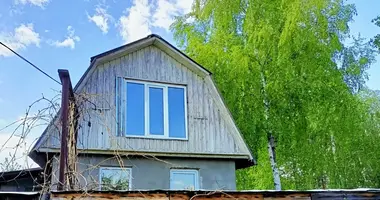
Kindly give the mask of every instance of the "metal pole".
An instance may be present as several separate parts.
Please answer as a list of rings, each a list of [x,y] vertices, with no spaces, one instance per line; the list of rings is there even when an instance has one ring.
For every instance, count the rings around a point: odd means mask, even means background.
[[[69,97],[70,83],[70,79],[69,74],[67,70],[58,70],[59,76],[61,80],[62,86],[61,110],[61,123],[62,127],[61,140],[60,159],[59,167],[59,181],[58,190],[64,190],[65,182],[65,170],[67,163],[67,156],[68,152],[67,148],[67,141],[69,126],[68,128]]]

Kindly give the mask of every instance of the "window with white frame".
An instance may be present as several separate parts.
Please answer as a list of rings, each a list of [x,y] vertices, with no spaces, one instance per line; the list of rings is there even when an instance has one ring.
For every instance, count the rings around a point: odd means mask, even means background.
[[[132,169],[130,168],[108,167],[101,167],[100,170],[99,180],[100,184],[100,190],[129,190],[131,189],[132,179],[131,172],[132,174]]]
[[[185,86],[137,81],[125,80],[126,84],[126,100],[125,129],[124,133],[126,136],[135,137],[165,138],[172,139],[187,139],[187,125],[186,90]]]
[[[177,190],[199,190],[199,177],[198,172],[197,170],[187,169],[171,169],[170,172],[170,189]]]

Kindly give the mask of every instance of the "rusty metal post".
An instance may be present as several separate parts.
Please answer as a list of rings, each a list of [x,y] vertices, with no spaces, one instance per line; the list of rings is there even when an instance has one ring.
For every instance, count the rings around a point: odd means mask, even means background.
[[[59,168],[59,179],[58,190],[64,190],[65,182],[65,170],[67,163],[67,156],[68,152],[67,147],[68,149],[67,143],[68,131],[69,129],[68,124],[69,102],[69,96],[70,86],[71,84],[68,70],[63,70],[59,69],[58,71],[59,75],[62,85],[61,109],[61,123],[62,127],[61,140],[60,159]]]

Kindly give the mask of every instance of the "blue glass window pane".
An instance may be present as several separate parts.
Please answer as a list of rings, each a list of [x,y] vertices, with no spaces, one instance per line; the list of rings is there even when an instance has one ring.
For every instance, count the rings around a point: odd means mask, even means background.
[[[133,83],[129,83],[128,81],[127,86],[127,100],[126,105],[127,103],[126,110],[126,134],[129,135],[136,135],[141,136],[145,135],[145,131],[144,130],[145,124],[144,119],[145,121],[144,104],[144,86],[143,84]]]
[[[131,170],[130,168],[123,168],[125,169],[117,168],[102,168],[101,171],[101,189],[104,190],[127,190],[130,188],[131,182],[130,184],[131,172],[130,174]]]
[[[170,185],[170,189],[177,190],[195,190],[199,189],[198,187],[196,173],[194,172],[187,172],[183,171],[185,172],[172,172],[171,176]]]
[[[169,130],[169,137],[178,138],[186,138],[185,115],[185,101],[184,90],[183,88],[179,88],[169,87],[168,90],[168,100]]]
[[[149,114],[150,130],[150,134],[153,135],[164,135],[164,119],[163,98],[163,88],[158,88],[150,87],[149,90]]]

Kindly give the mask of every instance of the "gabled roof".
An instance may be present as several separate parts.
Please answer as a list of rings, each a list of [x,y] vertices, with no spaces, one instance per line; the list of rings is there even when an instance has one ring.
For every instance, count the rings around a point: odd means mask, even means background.
[[[172,45],[157,34],[151,34],[144,38],[138,40],[116,48],[110,50],[100,54],[93,56],[90,60],[91,64],[90,65],[76,85],[74,89],[74,92],[78,91],[82,87],[82,82],[86,82],[86,78],[88,78],[87,74],[90,74],[94,67],[98,65],[99,63],[103,63],[113,59],[113,58],[133,52],[151,45],[155,45],[156,46],[186,66],[190,67],[194,71],[200,75],[207,76],[213,74],[208,70],[189,57],[177,48]]]
[[[139,45],[139,43],[147,39],[151,38],[155,38],[160,39],[156,42],[162,42],[164,43],[174,50],[175,50],[187,59],[188,59],[210,74],[212,74],[210,71],[205,68],[189,57],[177,48],[165,40],[160,36],[156,34],[151,34],[146,37],[135,41],[127,44],[110,50],[97,55],[93,56],[90,61],[92,62],[94,60],[111,54],[116,53],[119,51],[124,51],[125,48],[129,48],[133,45]]]
[[[92,57],[91,56],[90,65],[87,69],[74,88],[74,92],[79,92],[85,84],[87,80],[98,65],[109,61],[113,59],[130,53],[152,45],[157,47],[172,57],[198,75],[204,78],[205,82],[211,86],[211,93],[218,98],[217,105],[219,107],[223,116],[227,119],[227,123],[229,123],[233,128],[235,132],[240,134],[238,134],[233,137],[237,137],[238,144],[246,148],[249,153],[249,159],[248,164],[244,164],[244,166],[249,166],[257,163],[256,162],[246,143],[245,143],[242,135],[236,125],[220,93],[216,87],[214,82],[211,76],[212,73],[165,40],[160,36],[155,34],[151,34],[146,37],[141,39],[113,49],[97,55]],[[41,136],[32,149],[29,155],[33,160],[39,164],[44,161],[39,160],[37,154],[39,148],[43,142],[46,138],[48,126]]]

